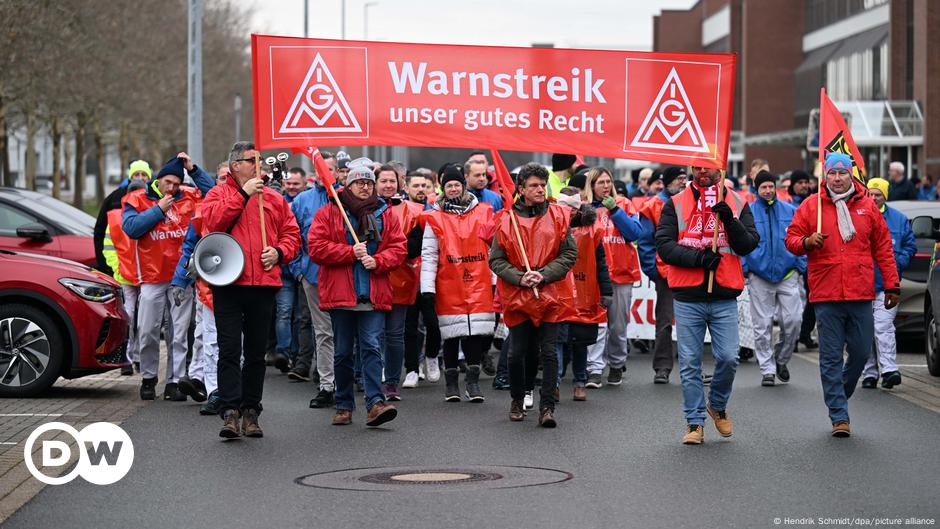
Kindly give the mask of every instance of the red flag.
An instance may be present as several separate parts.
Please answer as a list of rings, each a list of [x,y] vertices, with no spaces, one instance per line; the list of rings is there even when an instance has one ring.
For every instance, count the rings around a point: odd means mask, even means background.
[[[329,168],[319,150],[311,145],[305,148],[291,148],[293,154],[302,153],[310,158],[314,163],[315,169],[320,179],[321,185],[328,189],[333,188],[335,184],[335,180]]]
[[[832,152],[838,152],[849,155],[853,161],[853,176],[862,182],[865,174],[864,161],[851,134],[850,130],[837,107],[827,96],[825,88],[821,88],[820,97],[819,150],[819,161],[824,164],[826,155]]]
[[[584,158],[582,155],[578,154],[579,155],[576,155],[575,165],[578,166],[582,165],[586,165]]]
[[[511,208],[514,203],[514,193],[515,187],[513,183],[512,178],[501,157],[496,149],[491,149],[491,155],[493,159],[494,168],[496,173],[496,180],[500,188],[500,191],[503,197],[504,207]]]

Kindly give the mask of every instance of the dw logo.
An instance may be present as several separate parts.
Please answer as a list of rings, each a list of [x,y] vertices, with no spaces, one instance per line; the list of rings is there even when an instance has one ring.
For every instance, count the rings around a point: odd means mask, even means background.
[[[93,423],[79,431],[67,424],[56,422],[42,424],[28,436],[24,449],[24,458],[27,467],[34,477],[45,484],[56,485],[68,483],[79,475],[88,482],[99,485],[113,484],[123,478],[130,470],[134,457],[134,449],[131,439],[123,429],[115,424],[104,422]],[[47,475],[33,461],[33,448],[40,436],[54,430],[64,431],[75,439],[78,450],[78,461],[74,468],[66,474],[58,477]],[[72,457],[71,448],[66,441],[48,439],[41,441],[41,468],[53,470],[64,467]]]

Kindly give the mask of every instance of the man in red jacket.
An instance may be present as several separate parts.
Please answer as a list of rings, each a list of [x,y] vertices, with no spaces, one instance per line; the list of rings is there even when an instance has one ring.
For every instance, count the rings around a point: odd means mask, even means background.
[[[289,206],[281,194],[265,186],[262,178],[255,177],[255,159],[259,154],[252,142],[236,142],[229,156],[230,174],[226,181],[211,189],[204,200],[202,210],[206,232],[228,232],[238,241],[245,254],[244,268],[241,276],[231,285],[212,288],[219,349],[218,376],[220,412],[225,424],[218,435],[226,439],[236,438],[243,434],[248,437],[262,437],[263,433],[258,423],[265,371],[264,357],[269,326],[272,319],[276,292],[282,285],[280,264],[292,260],[300,247],[299,228]],[[267,245],[262,247],[261,233],[262,225],[258,202],[263,195],[264,227]],[[239,364],[243,353],[244,365]]]
[[[787,231],[785,243],[789,251],[796,255],[808,255],[809,301],[814,304],[819,332],[819,363],[824,395],[832,424],[832,436],[847,438],[850,434],[847,400],[851,397],[872,349],[874,326],[871,302],[874,298],[874,263],[884,274],[885,307],[889,309],[898,304],[900,289],[890,233],[880,212],[862,184],[851,178],[852,161],[849,156],[839,153],[829,153],[824,163],[826,192],[822,196],[822,230],[817,230],[818,195],[814,194],[803,201]],[[843,349],[848,349],[848,362],[843,366]]]

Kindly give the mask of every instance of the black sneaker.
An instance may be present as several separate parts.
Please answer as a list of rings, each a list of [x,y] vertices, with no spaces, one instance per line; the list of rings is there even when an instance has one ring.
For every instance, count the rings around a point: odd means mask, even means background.
[[[289,371],[287,376],[291,381],[302,382],[306,382],[310,381],[310,376],[308,376],[308,369],[300,369],[295,367]]]
[[[798,343],[802,343],[807,350],[817,349],[819,346],[819,344],[811,338],[804,339],[800,339]]]
[[[786,364],[776,363],[776,371],[777,377],[781,382],[788,383],[790,379],[790,374],[788,368]]]
[[[141,400],[155,400],[156,396],[155,387],[157,382],[157,378],[152,378],[148,379],[143,379],[140,388],[139,392]]]
[[[208,416],[213,415],[218,415],[221,407],[221,401],[217,389],[209,394],[205,403],[201,406],[199,411],[200,415],[204,415]]]
[[[287,373],[290,368],[290,361],[288,357],[282,353],[275,353],[274,358],[273,364],[275,368],[281,371],[281,373]]]
[[[708,373],[703,373],[702,376],[703,384],[707,385],[711,383],[712,379],[712,374]]]
[[[120,368],[120,374],[123,376],[131,376],[134,374],[134,370],[132,364],[128,364],[123,366]]]
[[[877,378],[873,377],[867,377],[863,379],[861,386],[866,389],[875,389],[877,386]]]
[[[324,389],[321,389],[315,398],[310,401],[309,406],[311,408],[327,408],[335,405],[335,401],[334,392],[328,391]]]
[[[133,362],[133,366],[134,372],[139,373],[140,373],[140,363],[138,362]]]
[[[179,390],[177,383],[167,383],[165,387],[164,396],[164,400],[178,402],[182,402],[187,400],[187,396]]]
[[[665,369],[661,369],[656,371],[654,378],[654,384],[668,384],[669,381],[670,371]]]
[[[625,371],[625,367],[615,368],[611,367],[608,374],[607,383],[609,385],[617,386],[621,384],[623,380],[623,372]]]
[[[765,374],[767,375],[763,375],[761,383],[762,386],[775,386],[775,375],[771,374]]]
[[[889,372],[883,373],[881,387],[888,389],[893,388],[893,387],[902,383],[902,379],[900,373],[896,371]]]
[[[187,376],[182,376],[177,385],[178,390],[183,394],[190,397],[197,402],[204,402],[207,398],[206,390],[202,381],[198,379],[191,379]]]
[[[603,379],[601,373],[594,373],[588,375],[588,379],[585,385],[586,388],[597,389],[603,386]]]
[[[508,379],[504,377],[497,376],[493,380],[492,385],[493,389],[498,390],[510,390],[510,385]]]

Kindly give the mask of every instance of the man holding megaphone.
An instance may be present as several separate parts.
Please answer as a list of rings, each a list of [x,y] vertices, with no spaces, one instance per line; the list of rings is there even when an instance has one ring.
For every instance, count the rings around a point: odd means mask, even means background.
[[[269,326],[272,319],[276,293],[282,285],[280,264],[287,262],[295,256],[300,245],[298,225],[287,203],[279,193],[265,186],[260,174],[260,155],[252,142],[236,142],[229,156],[230,174],[225,183],[220,183],[207,194],[202,207],[205,230],[212,232],[228,232],[240,245],[244,253],[244,264],[242,274],[231,285],[211,287],[212,292],[219,350],[218,375],[220,410],[224,423],[219,435],[225,439],[233,439],[243,434],[248,437],[262,437],[263,433],[258,423],[265,371],[264,357]],[[243,352],[244,365],[239,364]]]

